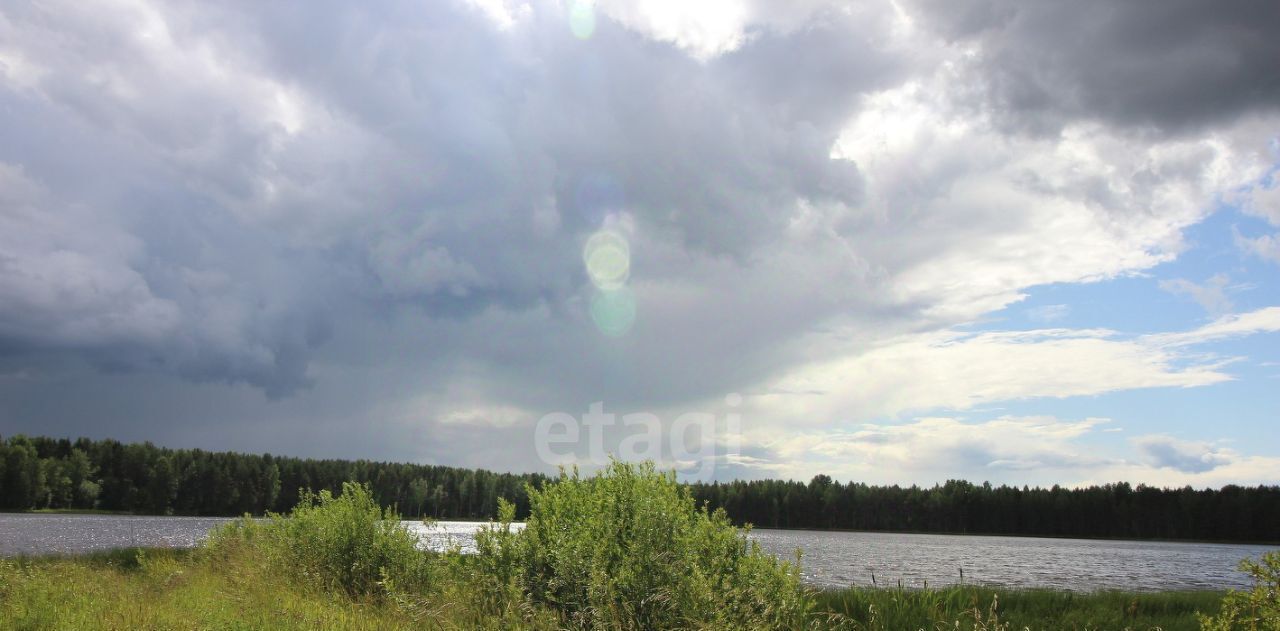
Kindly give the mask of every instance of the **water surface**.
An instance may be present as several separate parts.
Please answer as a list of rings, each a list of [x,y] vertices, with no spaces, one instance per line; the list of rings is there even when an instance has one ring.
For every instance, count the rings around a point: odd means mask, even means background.
[[[1272,548],[1253,545],[986,536],[775,530],[754,530],[753,535],[762,547],[780,556],[792,556],[796,548],[803,548],[802,569],[806,581],[821,586],[873,585],[886,586],[901,584],[911,587],[950,584],[963,582],[1008,587],[1040,587],[1079,591],[1114,589],[1151,591],[1219,589],[1250,586],[1249,578],[1235,568],[1243,557],[1257,558]]]
[[[768,552],[790,559],[798,547],[805,550],[802,565],[805,581],[818,586],[832,587],[876,585],[917,587],[951,584],[963,580],[968,583],[1013,587],[1041,587],[1081,591],[1101,589],[1154,590],[1247,588],[1249,579],[1234,568],[1241,558],[1258,556],[1274,547],[1251,545],[912,534],[758,529],[751,534]],[[227,518],[21,514],[0,514],[0,555],[80,552],[130,546],[187,547],[197,545],[212,527],[231,520]],[[454,545],[467,552],[474,550],[473,533],[483,522],[438,522],[429,527],[412,521],[408,523],[428,547],[441,550]]]
[[[134,546],[157,547],[190,547],[198,544],[213,527],[228,522],[231,518],[209,517],[172,517],[150,516],[52,514],[0,514],[0,555],[66,553],[75,553]]]

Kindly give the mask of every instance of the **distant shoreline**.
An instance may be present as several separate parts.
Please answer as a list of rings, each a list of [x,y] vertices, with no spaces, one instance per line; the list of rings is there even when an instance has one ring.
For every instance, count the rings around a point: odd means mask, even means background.
[[[899,534],[953,536],[994,537],[1096,541],[1159,543],[1179,543],[1268,546],[1280,547],[1280,541],[1221,540],[1195,539],[1139,538],[1027,534],[957,532],[898,530],[872,530],[829,528],[756,527],[752,526],[752,530],[805,531],[818,532],[833,532],[871,534]]]

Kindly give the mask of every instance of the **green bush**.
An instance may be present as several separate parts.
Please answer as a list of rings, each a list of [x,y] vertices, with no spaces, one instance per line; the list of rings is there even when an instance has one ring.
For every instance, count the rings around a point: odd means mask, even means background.
[[[325,489],[318,494],[304,490],[298,504],[288,516],[271,515],[265,525],[247,517],[212,535],[209,549],[215,553],[232,545],[251,544],[264,559],[285,573],[310,584],[329,589],[339,589],[353,596],[386,594],[391,582],[399,589],[422,589],[428,582],[431,564],[427,554],[417,548],[418,538],[401,523],[393,509],[382,510],[366,485],[348,482],[337,497]]]
[[[1253,577],[1254,588],[1247,592],[1231,591],[1223,600],[1220,614],[1214,617],[1200,616],[1203,631],[1231,631],[1239,629],[1272,631],[1280,629],[1280,552],[1269,552],[1264,554],[1260,563],[1247,559],[1240,562],[1240,569]]]
[[[502,522],[477,536],[477,567],[494,594],[518,595],[528,603],[557,610],[566,626],[583,629],[758,628],[797,628],[805,625],[813,600],[801,586],[798,564],[781,563],[747,539],[745,531],[735,528],[723,512],[697,508],[687,489],[677,484],[673,473],[658,473],[651,462],[639,465],[614,462],[604,472],[587,479],[563,472],[558,481],[540,490],[528,488],[531,513],[523,531],[510,529],[511,507],[504,504]]]

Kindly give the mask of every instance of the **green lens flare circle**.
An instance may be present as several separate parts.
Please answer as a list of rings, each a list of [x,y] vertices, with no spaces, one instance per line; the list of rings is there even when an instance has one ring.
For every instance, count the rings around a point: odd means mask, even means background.
[[[570,29],[574,36],[583,40],[588,39],[593,35],[596,25],[594,3],[590,0],[571,0],[569,12],[569,23]]]
[[[597,292],[591,301],[590,312],[593,321],[601,332],[612,337],[619,337],[630,331],[636,319],[636,303],[634,295],[629,289],[621,288],[616,290]]]
[[[592,283],[602,290],[615,290],[621,288],[628,279],[630,271],[630,255],[629,246],[625,238],[613,232],[601,231],[592,235],[585,244],[583,252],[583,260]]]

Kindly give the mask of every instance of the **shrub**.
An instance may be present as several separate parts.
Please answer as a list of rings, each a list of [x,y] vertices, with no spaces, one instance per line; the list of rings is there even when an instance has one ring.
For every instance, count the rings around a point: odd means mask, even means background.
[[[1254,588],[1247,592],[1231,591],[1223,600],[1221,611],[1217,617],[1198,616],[1204,631],[1230,631],[1238,629],[1280,630],[1280,552],[1273,551],[1264,554],[1260,563],[1247,559],[1241,561],[1240,569],[1253,577]]]
[[[318,494],[304,490],[298,504],[288,516],[272,515],[264,525],[246,517],[211,536],[209,549],[214,553],[234,545],[248,544],[279,570],[307,583],[328,589],[339,589],[353,596],[385,594],[390,580],[402,589],[420,589],[428,583],[430,562],[426,554],[417,548],[418,538],[406,529],[392,509],[382,510],[366,485],[344,482],[341,495],[335,496],[325,489]]]
[[[562,471],[559,480],[541,490],[528,488],[531,512],[524,529],[514,533],[510,527],[511,507],[504,506],[503,521],[478,536],[478,570],[488,578],[495,593],[519,594],[530,603],[557,610],[567,625],[578,628],[640,629],[695,628],[795,628],[803,625],[813,600],[800,584],[798,565],[776,561],[730,523],[724,512],[697,508],[688,490],[677,484],[673,473],[658,473],[651,462],[639,465],[615,462],[597,476],[585,479]]]

